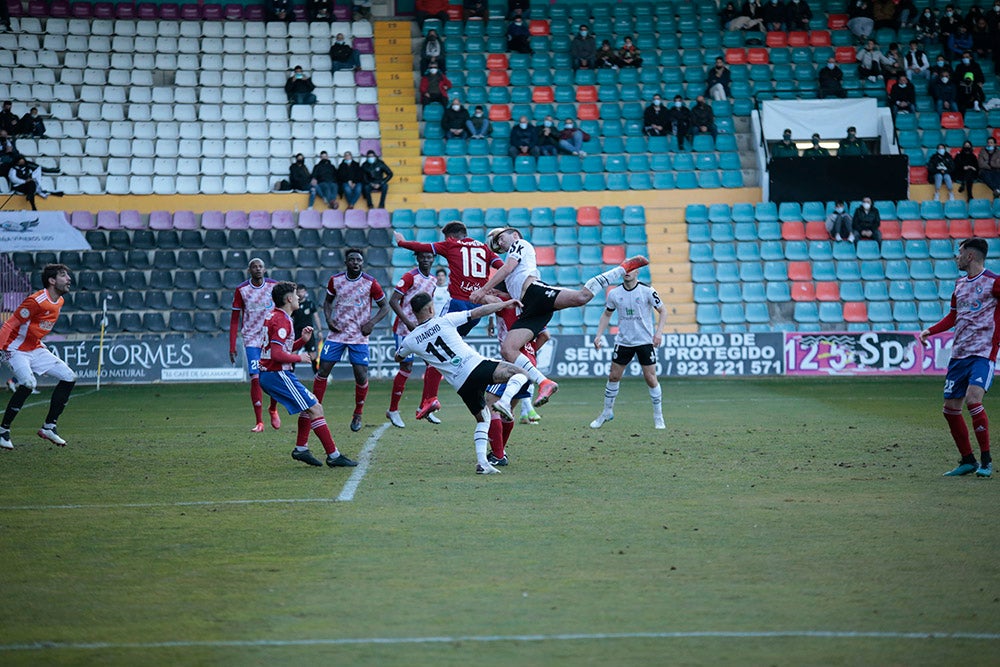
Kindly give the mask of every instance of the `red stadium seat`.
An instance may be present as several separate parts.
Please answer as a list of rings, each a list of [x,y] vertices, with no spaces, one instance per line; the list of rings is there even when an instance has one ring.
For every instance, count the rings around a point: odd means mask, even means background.
[[[984,219],[978,219],[973,221],[974,235],[983,238],[994,238],[998,236],[997,221],[993,218],[986,218]]]
[[[901,223],[901,237],[904,239],[917,239],[917,240],[926,238],[925,235],[923,221],[919,220],[903,220]]]
[[[928,182],[927,166],[911,166],[909,169],[909,180],[910,184],[927,184]]]
[[[725,62],[732,65],[735,64],[747,64],[747,53],[745,49],[741,48],[725,48]]]
[[[791,295],[793,301],[816,301],[816,292],[814,283],[805,281],[792,282]]]
[[[955,239],[964,239],[973,236],[972,222],[967,219],[956,219],[949,222],[948,227],[950,238]]]
[[[793,31],[788,34],[788,46],[793,47],[804,47],[809,46],[809,33],[805,31]]]
[[[546,36],[550,35],[550,26],[549,21],[545,20],[538,19],[529,21],[529,33],[533,36]]]
[[[551,104],[554,100],[554,95],[553,88],[549,86],[538,86],[533,89],[532,96],[532,102],[538,104]]]
[[[487,57],[487,70],[504,70],[508,69],[508,59],[506,54],[491,53]]]
[[[844,14],[830,14],[828,17],[828,21],[827,25],[830,30],[842,30],[846,28],[848,19],[848,15]]]
[[[880,230],[883,240],[896,240],[901,238],[901,223],[897,220],[882,220],[880,226]]]
[[[941,127],[945,129],[964,129],[964,121],[961,113],[953,111],[946,111],[941,113]]]
[[[450,21],[463,21],[464,17],[464,9],[462,5],[449,5],[447,11],[448,16]]]
[[[620,264],[626,259],[624,246],[604,246],[602,250],[602,260],[605,265],[615,265]]]
[[[503,87],[505,88],[509,86],[509,73],[505,70],[489,70],[487,76],[487,85],[491,87]]]
[[[868,322],[868,316],[865,302],[845,302],[843,308],[843,313],[844,321],[854,323],[861,323]]]
[[[579,105],[577,113],[580,120],[598,120],[600,117],[599,108],[596,104],[584,103]]]
[[[444,157],[426,157],[424,160],[423,173],[427,175],[442,175],[446,173],[446,165]]]
[[[816,301],[840,301],[839,282],[829,281],[827,282],[820,282],[816,283]]]
[[[596,86],[590,85],[582,85],[577,87],[576,92],[576,101],[579,102],[593,103],[597,102],[598,94]]]
[[[856,62],[856,53],[854,48],[849,46],[838,46],[835,50],[835,62],[842,64],[848,64]]]
[[[749,49],[747,57],[749,64],[769,64],[769,57],[768,50],[765,48],[754,47]]]
[[[827,47],[831,46],[831,36],[829,31],[823,30],[809,32],[809,40],[810,46],[817,47]]]
[[[794,221],[790,222],[783,222],[781,228],[782,234],[782,238],[787,241],[805,240],[806,238],[805,225],[800,221]]]
[[[594,206],[584,206],[577,209],[577,223],[582,226],[596,226],[600,225],[600,216],[599,209]]]
[[[488,116],[491,121],[511,121],[511,111],[509,105],[500,104],[490,105]]]
[[[540,266],[550,266],[555,264],[555,248],[550,246],[535,247],[537,264]]]
[[[805,237],[809,240],[828,240],[830,237],[825,225],[825,221],[812,221],[805,224]]]
[[[948,221],[943,219],[932,219],[924,221],[924,234],[927,239],[946,239],[950,238],[948,226]]]
[[[785,32],[775,31],[771,31],[766,34],[765,42],[768,47],[773,48],[788,47],[788,36]]]
[[[812,277],[812,270],[811,263],[807,261],[798,261],[794,262],[788,262],[787,268],[789,279],[793,281],[811,281]]]

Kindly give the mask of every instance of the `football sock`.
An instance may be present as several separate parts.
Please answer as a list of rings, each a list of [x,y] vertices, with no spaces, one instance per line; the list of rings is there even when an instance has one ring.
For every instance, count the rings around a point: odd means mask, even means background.
[[[659,384],[655,387],[648,388],[654,412],[654,416],[662,416],[662,389]]]
[[[440,383],[443,377],[439,371],[429,365],[424,374],[424,382],[423,393],[421,401],[421,405],[437,396]]]
[[[315,418],[311,423],[311,429],[319,438],[324,448],[325,452],[329,455],[336,453],[337,449],[326,421],[324,417]]]
[[[258,376],[251,376],[250,393],[255,416],[255,422],[258,423],[262,422],[262,390],[260,385]]]
[[[269,406],[269,412],[276,412],[277,410],[278,403],[277,402],[274,398],[271,398]]]
[[[528,378],[524,375],[518,373],[509,378],[506,383],[506,387],[501,399],[509,405],[514,399],[514,396],[519,393],[524,384],[528,382]]]
[[[306,414],[300,414],[298,419],[297,426],[296,447],[306,448],[311,428],[311,420]]]
[[[75,381],[71,382],[67,381],[60,381],[54,389],[50,402],[49,410],[45,420],[46,424],[55,424],[68,402],[71,391],[75,385]]]
[[[513,363],[521,369],[533,384],[539,384],[547,379],[531,362],[526,355],[520,352]]]
[[[9,401],[4,414],[2,423],[0,426],[5,429],[9,429],[13,421],[23,406],[23,405],[32,392],[32,388],[25,385],[18,385],[18,387]]]
[[[410,375],[409,371],[398,370],[393,382],[389,411],[398,411],[400,401],[404,391],[407,380]]]
[[[360,415],[363,413],[364,405],[368,391],[369,383],[366,381],[364,385],[355,385],[355,399],[356,405],[354,413],[356,415]]]
[[[510,435],[514,427],[514,421],[510,422],[501,422],[502,433],[503,439],[502,439],[504,450],[509,440]]]
[[[960,453],[964,457],[972,457],[972,450],[967,425],[960,409],[954,410],[946,407],[943,411],[944,416],[950,428],[951,434]]]
[[[619,392],[620,386],[620,382],[613,382],[609,380],[606,384],[605,390],[604,407],[604,412],[609,413],[613,411],[614,404]]]
[[[611,285],[620,282],[625,276],[625,270],[622,266],[618,266],[595,276],[586,281],[585,287],[592,295],[596,295]]]
[[[970,404],[968,406],[969,412],[972,418],[973,431],[977,440],[979,447],[981,453],[988,453],[990,448],[989,421],[984,406],[980,403]]]
[[[491,449],[494,456],[498,458],[502,458],[504,450],[504,445],[502,429],[502,421],[500,417],[497,413],[492,413],[489,428],[488,435]]]
[[[529,386],[528,391],[527,389],[528,397],[520,401],[520,408],[521,416],[525,417],[529,415],[531,411],[531,407],[533,400],[533,386]]]
[[[486,458],[488,442],[489,422],[489,411],[484,408],[483,413],[484,420],[477,423],[475,428],[474,437],[475,449],[478,463],[485,466],[489,463]]]
[[[319,403],[322,403],[328,383],[328,378],[318,375],[314,377],[313,392]]]

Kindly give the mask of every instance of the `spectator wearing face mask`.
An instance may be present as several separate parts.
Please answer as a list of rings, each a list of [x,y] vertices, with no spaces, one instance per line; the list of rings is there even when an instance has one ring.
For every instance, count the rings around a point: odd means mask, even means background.
[[[538,141],[537,146],[539,155],[555,156],[558,152],[559,144],[559,131],[552,116],[546,116],[538,132]]]
[[[507,37],[507,51],[528,54],[534,53],[530,45],[530,33],[528,25],[519,14],[508,26],[506,35]]]
[[[638,49],[634,44],[630,36],[625,36],[623,45],[618,52],[618,59],[621,67],[625,68],[630,67],[639,68],[642,64],[643,60]]]
[[[717,136],[717,130],[714,118],[714,112],[703,96],[696,97],[696,103],[691,110],[693,134],[710,134],[714,140]]]
[[[360,69],[360,56],[359,52],[347,43],[343,33],[337,33],[334,43],[331,47],[329,53],[332,65],[332,71],[335,72],[342,70],[352,69],[356,71]]]
[[[997,143],[995,138],[991,136],[987,139],[986,146],[980,152],[978,156],[978,169],[979,177],[982,181],[992,192],[994,198],[1000,197],[1000,150],[997,149]]]
[[[470,117],[467,109],[461,103],[459,99],[453,98],[450,106],[446,108],[442,117],[441,124],[444,134],[446,140],[457,139],[464,139],[468,137],[467,123]]]
[[[16,163],[20,155],[16,147],[14,139],[10,137],[5,130],[0,129],[0,174],[6,174],[14,163]]]
[[[582,157],[587,154],[582,150],[583,143],[590,140],[590,135],[577,127],[575,122],[571,119],[567,118],[559,135],[559,148],[566,153]]]
[[[326,151],[322,151],[311,173],[308,208],[312,209],[317,195],[326,202],[329,208],[338,209],[338,192],[337,169],[331,162]]]
[[[769,0],[763,4],[762,11],[762,17],[766,31],[785,31],[786,8],[784,4],[781,0]]]
[[[785,21],[788,31],[810,31],[809,23],[813,16],[811,9],[805,0],[790,0],[786,6],[786,16]]]
[[[855,210],[852,221],[852,229],[855,242],[862,240],[875,240],[880,248],[881,246],[882,236],[880,230],[880,224],[881,220],[879,210],[874,206],[870,197],[866,197],[862,199],[862,204]]]
[[[448,92],[452,86],[451,82],[444,74],[440,72],[435,61],[432,60],[426,74],[422,77],[419,88],[421,97],[421,101],[424,106],[433,103],[446,104]]]
[[[970,51],[966,51],[961,54],[961,59],[954,69],[955,78],[960,81],[964,79],[967,75],[971,73],[975,82],[979,87],[983,86],[985,79],[982,68],[974,58]]]
[[[725,65],[724,61],[721,57],[717,57],[713,68],[709,69],[706,76],[706,87],[703,94],[710,97],[715,100],[724,100],[730,97],[731,72]]]
[[[667,113],[668,123],[666,127],[667,134],[675,136],[679,150],[684,150],[684,140],[691,135],[693,122],[691,110],[683,104],[683,100],[680,95],[676,95],[673,104]]]
[[[929,88],[930,95],[935,102],[936,109],[939,114],[945,111],[953,111],[957,110],[957,87],[953,81],[949,71],[943,70],[939,77],[932,79]]]
[[[537,131],[534,125],[529,122],[527,116],[521,116],[517,125],[512,128],[510,134],[508,152],[511,157],[514,158],[525,156],[535,156],[538,154],[537,147]]]
[[[378,192],[380,197],[377,208],[384,209],[390,181],[394,175],[386,163],[377,156],[374,150],[368,150],[362,169],[364,174],[363,193],[369,209],[373,208],[372,192]]]
[[[346,201],[348,210],[352,209],[361,195],[365,176],[361,167],[353,158],[351,152],[345,152],[342,163],[338,167],[337,174],[340,190]]]
[[[858,64],[858,78],[863,79],[867,78],[871,83],[883,77],[883,67],[888,61],[874,40],[869,39],[863,48],[858,49],[856,56],[856,60]]]
[[[928,58],[925,52],[919,48],[918,42],[915,39],[909,42],[909,49],[904,58],[904,64],[907,75],[911,82],[915,82],[917,78],[929,79],[931,66]]]
[[[911,113],[915,111],[916,99],[914,87],[909,82],[907,76],[900,76],[895,84],[890,91],[889,98],[890,110],[894,116],[900,113]]]
[[[820,145],[820,136],[818,133],[814,133],[811,138],[811,146],[802,152],[802,157],[829,157],[830,155],[829,150]]]
[[[597,48],[595,38],[590,33],[588,26],[584,25],[580,25],[577,35],[571,40],[570,49],[570,53],[573,69],[591,69],[595,68],[595,60]]]
[[[831,97],[845,98],[847,94],[842,83],[843,77],[843,73],[837,64],[834,57],[829,57],[826,66],[820,69],[818,75],[818,80],[819,88],[818,95],[820,99]]]
[[[956,101],[959,112],[964,113],[969,110],[980,111],[985,103],[985,97],[982,86],[976,83],[973,72],[966,72],[962,78],[958,80],[956,91]]]
[[[644,133],[648,136],[663,136],[668,133],[670,121],[667,109],[659,95],[654,95],[651,104],[644,110]]]
[[[774,144],[771,149],[771,158],[798,157],[799,155],[798,149],[792,138],[792,134],[791,130],[786,128],[783,132],[782,140]]]
[[[39,114],[37,107],[31,107],[30,111],[22,117],[19,123],[18,130],[18,134],[39,138],[44,138],[46,129],[43,120]]]
[[[484,139],[489,137],[492,133],[492,129],[490,121],[486,115],[482,105],[476,105],[472,117],[468,120],[466,125],[470,138],[475,139]]]
[[[317,99],[313,91],[315,86],[309,77],[305,75],[301,66],[296,66],[293,71],[292,75],[287,81],[285,85],[285,90],[290,105],[300,104],[311,105],[315,104]]]
[[[940,18],[938,22],[938,39],[942,49],[946,54],[948,51],[948,46],[951,36],[958,31],[958,26],[962,24],[962,18],[960,13],[954,10],[954,6],[950,4],[946,6],[944,14]]]
[[[959,182],[958,189],[959,193],[965,192],[967,197],[967,201],[971,201],[973,197],[973,185],[979,177],[978,159],[975,153],[971,142],[966,139],[961,149],[954,157],[954,167],[953,178]]]
[[[311,188],[311,175],[310,170],[306,167],[304,155],[300,154],[295,155],[289,170],[289,176],[287,181],[282,182],[280,189],[285,190],[292,190],[300,192],[309,192]]]
[[[931,8],[927,6],[919,15],[916,22],[916,31],[917,37],[921,44],[926,48],[931,45],[939,42],[939,25],[938,20]]]
[[[618,56],[612,48],[609,40],[605,39],[596,53],[595,58],[595,66],[599,69],[620,69],[620,62]]]
[[[444,41],[438,34],[436,30],[432,29],[428,31],[421,48],[421,72],[426,72],[432,61],[436,62],[439,70],[443,72],[447,71],[443,64],[445,53]]]
[[[847,136],[840,141],[837,156],[866,156],[870,154],[867,144],[857,137],[856,128],[853,126],[847,128]]]
[[[854,238],[852,229],[853,223],[852,216],[846,211],[846,203],[841,200],[834,201],[834,208],[827,216],[825,223],[826,229],[831,239],[835,241],[844,241],[853,242]]]
[[[954,171],[954,160],[947,150],[945,144],[939,144],[935,152],[930,158],[927,165],[928,173],[933,179],[934,189],[933,201],[940,201],[940,188],[944,185],[948,194],[949,201],[954,199],[952,175]]]

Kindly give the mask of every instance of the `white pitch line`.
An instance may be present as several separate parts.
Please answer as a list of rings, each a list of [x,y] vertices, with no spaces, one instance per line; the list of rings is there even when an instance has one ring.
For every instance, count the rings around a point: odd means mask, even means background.
[[[12,506],[0,506],[0,511],[70,510],[83,509],[143,509],[165,507],[203,506],[218,505],[242,505],[265,504],[298,503],[331,503],[336,501],[331,498],[300,498],[298,499],[243,499],[221,500],[180,501],[156,503],[127,503],[93,504],[34,505]]]
[[[389,427],[391,423],[387,422],[375,430],[367,439],[362,450],[359,455],[358,460],[358,465],[350,476],[340,494],[335,500],[339,502],[349,502],[353,500],[357,488],[367,472],[371,459],[371,455],[381,436]]]
[[[52,650],[107,650],[175,648],[238,648],[369,645],[403,645],[453,643],[460,642],[487,643],[519,641],[525,642],[574,641],[648,639],[695,639],[700,638],[743,639],[858,639],[919,640],[974,640],[999,641],[1000,637],[998,633],[938,632],[874,632],[860,631],[793,630],[789,631],[693,631],[665,632],[541,634],[521,635],[342,638],[323,638],[292,640],[224,640],[117,643],[113,642],[39,642],[24,644],[0,644],[0,652]]]

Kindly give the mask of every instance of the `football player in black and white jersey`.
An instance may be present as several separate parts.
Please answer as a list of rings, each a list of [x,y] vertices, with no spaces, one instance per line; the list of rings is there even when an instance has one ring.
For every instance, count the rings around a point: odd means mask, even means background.
[[[625,273],[622,285],[614,288],[608,293],[605,310],[602,314],[594,340],[595,349],[600,349],[603,342],[603,334],[607,330],[613,313],[618,312],[619,330],[615,338],[615,344],[609,376],[605,389],[604,408],[600,415],[589,425],[596,430],[614,417],[613,407],[619,392],[620,381],[627,366],[635,356],[638,360],[648,387],[653,407],[655,429],[665,429],[665,424],[662,412],[662,392],[656,373],[656,350],[662,342],[662,334],[666,325],[666,308],[655,289],[637,280],[638,270]],[[654,312],[656,316],[655,330],[653,323]]]

